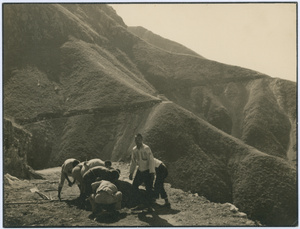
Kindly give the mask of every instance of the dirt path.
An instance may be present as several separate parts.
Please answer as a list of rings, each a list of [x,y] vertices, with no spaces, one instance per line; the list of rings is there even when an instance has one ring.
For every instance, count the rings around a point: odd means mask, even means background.
[[[43,227],[57,227],[66,226],[70,227],[77,226],[85,227],[90,226],[109,226],[113,227],[120,226],[218,226],[255,226],[254,222],[248,219],[242,213],[230,211],[230,204],[224,204],[212,203],[205,198],[192,193],[184,192],[179,189],[172,188],[170,184],[165,185],[171,204],[171,209],[162,207],[163,202],[160,198],[154,206],[155,211],[151,213],[144,213],[134,214],[129,208],[123,208],[118,216],[107,215],[107,213],[98,215],[94,218],[91,211],[80,208],[77,199],[79,195],[78,187],[75,186],[69,187],[65,184],[62,191],[62,201],[57,200],[57,189],[60,172],[59,167],[38,171],[46,179],[42,180],[29,180],[5,179],[4,192],[4,227],[34,226]],[[127,181],[129,166],[125,163],[113,163],[113,167],[121,169],[121,179]],[[29,190],[35,188],[53,200],[43,200],[40,195]]]

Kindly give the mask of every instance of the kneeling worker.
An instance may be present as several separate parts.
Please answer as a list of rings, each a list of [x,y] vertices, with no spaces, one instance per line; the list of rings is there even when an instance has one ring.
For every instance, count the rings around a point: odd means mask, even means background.
[[[117,211],[121,209],[122,198],[122,194],[112,182],[105,180],[101,180],[95,182],[91,184],[93,192],[93,194],[91,194],[89,198],[92,208],[92,212],[96,214],[97,204],[101,205],[103,207],[114,204],[114,211]]]

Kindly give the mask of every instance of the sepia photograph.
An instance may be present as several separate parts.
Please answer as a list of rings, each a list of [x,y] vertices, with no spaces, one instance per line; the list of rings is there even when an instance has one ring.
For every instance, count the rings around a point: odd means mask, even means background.
[[[297,108],[298,2],[233,2],[229,1],[189,2],[78,2],[2,1],[2,180],[2,228],[101,227],[298,227],[298,115]]]

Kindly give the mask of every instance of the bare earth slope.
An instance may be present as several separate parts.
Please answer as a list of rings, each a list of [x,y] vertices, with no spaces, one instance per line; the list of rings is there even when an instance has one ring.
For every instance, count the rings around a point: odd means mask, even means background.
[[[196,193],[212,201],[224,203],[231,202],[235,204],[251,218],[256,219],[267,225],[293,225],[297,218],[297,190],[296,169],[292,162],[296,157],[296,84],[292,82],[276,79],[254,71],[205,59],[200,56],[174,53],[157,47],[131,33],[122,20],[111,7],[103,4],[4,4],[4,116],[31,134],[32,147],[27,152],[27,163],[35,169],[41,169],[60,166],[66,158],[74,157],[82,161],[97,157],[105,160],[129,162],[134,133],[141,132],[145,137],[145,142],[149,144],[155,156],[164,160],[170,169],[169,181],[172,186]],[[4,157],[11,159],[13,151],[5,150]],[[12,141],[6,149],[15,149]],[[6,128],[4,132],[7,137],[11,134]]]
[[[232,206],[228,204],[218,204],[211,202],[205,198],[182,190],[173,188],[170,184],[166,184],[166,188],[172,205],[171,210],[161,207],[163,200],[158,200],[156,205],[154,205],[155,212],[134,214],[126,206],[122,209],[118,217],[105,214],[93,216],[91,211],[80,208],[76,200],[79,194],[78,188],[65,186],[62,193],[62,202],[59,202],[56,198],[57,193],[56,189],[60,173],[60,168],[53,168],[44,170],[38,171],[46,180],[10,180],[10,185],[5,186],[5,193],[7,193],[7,197],[4,204],[5,210],[4,226],[9,227],[21,226],[26,227],[30,226],[37,227],[53,227],[60,226],[73,227],[77,226],[82,227],[94,227],[98,226],[113,227],[128,226],[135,227],[140,226],[144,227],[149,226],[153,227],[174,226],[252,226],[259,225],[250,220],[241,212],[231,211]],[[122,172],[121,179],[127,181],[129,165],[125,163],[113,163],[114,167],[119,168]],[[42,193],[54,199],[52,200],[44,200],[36,193],[29,192],[31,188],[36,188]],[[18,211],[14,210],[18,207]]]

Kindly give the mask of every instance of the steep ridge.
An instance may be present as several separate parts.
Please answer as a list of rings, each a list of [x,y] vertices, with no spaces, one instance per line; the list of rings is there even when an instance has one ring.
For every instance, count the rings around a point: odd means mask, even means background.
[[[132,33],[136,35],[150,44],[172,53],[185,54],[192,55],[200,57],[202,57],[202,56],[180,44],[164,38],[156,34],[155,34],[148,30],[140,26],[129,26],[127,29]]]
[[[13,31],[21,25],[28,25],[27,37],[33,37],[29,34],[35,34],[39,31],[46,31],[51,34],[55,34],[51,43],[57,43],[58,45],[54,47],[48,44],[48,40],[33,45],[31,41],[22,40],[27,45],[17,44],[15,48],[13,43],[7,42],[4,50],[7,56],[5,63],[5,68],[8,73],[4,79],[5,81],[5,103],[6,115],[15,117],[30,118],[34,117],[40,113],[45,113],[89,108],[128,103],[133,100],[140,101],[151,100],[155,99],[151,96],[155,91],[150,84],[146,82],[141,74],[137,74],[135,68],[126,68],[116,59],[116,53],[111,53],[95,44],[88,43],[84,42],[90,40],[82,35],[89,33],[93,35],[95,31],[86,29],[81,33],[79,33],[85,23],[67,24],[79,19],[72,14],[65,8],[63,15],[58,15],[62,7],[61,5],[45,5],[33,4],[32,10],[30,5],[25,4],[19,7],[12,5],[6,5],[7,9],[5,16],[9,22],[14,18],[20,18],[17,26],[11,29],[12,23],[8,23],[5,29],[5,40],[12,40],[18,33],[21,37],[21,30]],[[45,12],[46,16],[49,10],[55,11],[54,17],[55,25],[59,23],[61,34],[58,34],[53,31],[48,31],[48,27],[43,24],[43,20],[39,20],[40,13]],[[18,50],[23,54],[21,63],[16,60],[12,64],[8,61]],[[29,47],[34,46],[36,50],[27,51],[21,49],[21,46]],[[24,17],[18,14],[19,10],[25,15],[30,15],[37,18],[28,17],[24,23]],[[33,51],[39,55],[39,62],[32,58]],[[56,53],[52,56],[47,54],[49,50]],[[49,69],[45,69],[41,62],[43,62]],[[44,45],[48,50],[43,54]],[[49,60],[49,63],[45,63],[40,60]],[[29,103],[32,110],[26,109]],[[99,11],[105,5],[99,5]],[[63,45],[58,42],[63,40],[65,42]],[[69,36],[77,36],[80,40]],[[20,86],[25,89],[18,90]],[[9,37],[13,32],[14,36]],[[103,15],[102,10],[99,15]],[[66,13],[69,17],[64,17]],[[78,33],[73,33],[74,29]],[[68,31],[69,28],[75,28]],[[48,56],[45,59],[43,55]],[[24,83],[22,79],[26,79]],[[24,99],[24,92],[26,96]],[[73,17],[69,16],[70,13]]]
[[[4,116],[13,118],[32,134],[33,148],[27,152],[28,164],[37,169],[58,166],[67,158],[72,157],[82,160],[98,157],[104,160],[129,161],[134,135],[138,132],[144,133],[146,143],[150,145],[156,157],[163,159],[170,168],[170,183],[176,187],[195,192],[217,202],[231,201],[252,217],[270,225],[292,225],[297,217],[297,192],[295,168],[285,160],[288,151],[290,160],[296,156],[296,88],[294,83],[275,79],[260,73],[234,66],[230,66],[196,56],[172,53],[156,47],[130,33],[120,17],[116,15],[112,8],[101,4],[5,4],[4,9]]]

